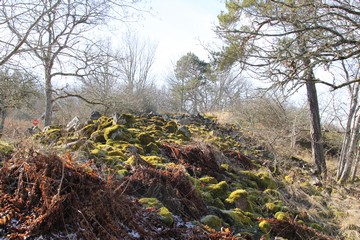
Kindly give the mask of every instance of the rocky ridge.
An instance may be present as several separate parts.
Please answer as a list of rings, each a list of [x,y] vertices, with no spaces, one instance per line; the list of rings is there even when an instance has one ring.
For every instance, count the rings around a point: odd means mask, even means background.
[[[311,183],[310,166],[300,159],[291,158],[275,163],[271,153],[241,132],[236,126],[219,124],[215,118],[198,115],[145,115],[115,114],[112,118],[95,114],[89,121],[81,124],[77,119],[63,127],[52,126],[41,131],[32,137],[50,152],[16,147],[13,154],[1,154],[3,159],[0,174],[1,183],[0,188],[0,235],[7,239],[97,239],[305,239],[332,239],[341,233],[337,227],[336,209],[327,205],[326,200],[329,195],[329,189]]]

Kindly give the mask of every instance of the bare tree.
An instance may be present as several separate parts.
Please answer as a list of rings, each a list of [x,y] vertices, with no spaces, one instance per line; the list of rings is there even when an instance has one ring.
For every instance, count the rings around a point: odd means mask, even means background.
[[[32,51],[32,48],[27,47],[25,43],[27,39],[35,30],[35,29],[44,16],[48,14],[56,8],[60,3],[60,1],[56,1],[50,8],[43,8],[41,12],[37,10],[41,7],[42,2],[29,0],[19,1],[13,1],[5,0],[0,2],[0,29],[2,33],[0,37],[0,66],[6,63],[14,56],[22,52]]]
[[[95,0],[83,1],[77,0],[71,1],[49,0],[34,0],[29,2],[33,8],[26,8],[21,18],[11,18],[7,17],[12,9],[3,8],[5,12],[2,13],[9,21],[6,28],[25,43],[21,44],[26,47],[30,56],[42,66],[45,84],[45,95],[46,99],[45,116],[45,125],[50,125],[52,121],[52,106],[54,102],[53,93],[54,93],[53,80],[68,77],[77,77],[85,75],[86,62],[84,62],[84,52],[88,43],[92,41],[89,33],[98,26],[106,23],[111,19],[124,19],[130,14],[127,10],[131,9],[138,0],[107,1],[103,0]],[[33,19],[33,15],[37,16],[41,16],[36,22],[28,35],[17,30],[24,26],[24,19]],[[16,0],[7,2],[15,6]],[[117,15],[121,13],[126,15]]]
[[[227,65],[239,64],[248,71],[254,73],[261,79],[270,79],[274,87],[288,87],[292,90],[296,90],[300,85],[305,85],[311,119],[311,129],[313,156],[317,169],[317,173],[325,177],[327,172],[323,149],[323,141],[321,131],[319,110],[315,83],[321,82],[329,86],[336,87],[333,83],[321,80],[315,75],[315,71],[318,66],[328,67],[334,62],[344,59],[356,57],[360,54],[359,41],[356,35],[360,26],[359,15],[359,3],[355,1],[336,1],[308,0],[282,1],[273,0],[267,1],[226,1],[228,12],[219,16],[220,23],[217,32],[226,44],[222,55],[223,59],[222,64]]]
[[[120,74],[120,78],[129,94],[132,95],[136,95],[140,93],[145,89],[152,84],[153,80],[153,76],[151,75],[151,71],[155,58],[156,46],[157,45],[150,41],[145,41],[141,40],[137,34],[132,32],[128,31],[123,38],[123,41],[120,45],[121,52],[119,50],[117,56],[118,66],[118,70]]]
[[[37,78],[26,72],[14,71],[9,69],[5,69],[0,71],[0,138],[2,137],[2,133],[7,115],[8,111],[11,109],[19,108],[23,106],[26,106],[30,99],[39,95],[39,91],[37,83]]]
[[[146,110],[146,105],[148,95],[153,89],[153,84],[154,77],[151,71],[154,63],[156,49],[157,47],[155,43],[149,40],[141,40],[137,34],[132,32],[128,31],[123,38],[116,56],[118,76],[119,77],[120,89],[118,96],[119,97],[123,98],[121,105],[130,110],[137,111]]]
[[[351,85],[347,85],[349,94],[351,98],[350,102],[350,106],[343,140],[342,147],[339,157],[339,163],[337,171],[337,180],[341,183],[347,181],[350,176],[351,167],[353,170],[353,178],[355,177],[359,154],[358,153],[359,149],[358,144],[359,139],[360,121],[360,112],[359,97],[360,83],[358,82]],[[342,64],[344,75],[345,82],[349,82],[353,79],[359,78],[360,73],[359,62],[357,61],[343,61]]]
[[[115,98],[116,92],[119,87],[119,74],[117,70],[117,63],[116,59],[114,55],[114,51],[111,47],[111,43],[108,39],[104,45],[101,40],[99,43],[101,45],[94,45],[92,49],[85,52],[88,60],[87,73],[84,77],[80,78],[81,83],[81,89],[78,95],[82,96],[90,102],[102,105],[104,114],[108,114],[113,109],[115,102]]]

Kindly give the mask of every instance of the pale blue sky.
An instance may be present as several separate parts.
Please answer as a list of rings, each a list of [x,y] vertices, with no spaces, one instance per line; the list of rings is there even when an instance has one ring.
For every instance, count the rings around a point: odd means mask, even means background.
[[[172,69],[173,64],[183,55],[190,51],[196,54],[201,60],[207,60],[207,53],[201,45],[201,42],[210,43],[214,40],[215,35],[213,31],[214,25],[217,21],[217,16],[221,11],[225,9],[225,5],[224,1],[218,0],[151,0],[148,4],[152,9],[154,16],[146,16],[144,20],[139,23],[139,32],[145,38],[149,38],[158,43],[156,57],[156,61],[154,65],[154,73],[159,76],[163,76]]]

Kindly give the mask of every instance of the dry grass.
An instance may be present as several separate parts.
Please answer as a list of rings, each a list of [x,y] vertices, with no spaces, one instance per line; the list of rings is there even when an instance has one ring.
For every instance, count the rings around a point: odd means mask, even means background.
[[[33,126],[32,121],[20,120],[19,119],[7,118],[4,125],[3,136],[4,139],[7,140],[16,140],[29,136],[28,132],[28,128],[32,127]]]

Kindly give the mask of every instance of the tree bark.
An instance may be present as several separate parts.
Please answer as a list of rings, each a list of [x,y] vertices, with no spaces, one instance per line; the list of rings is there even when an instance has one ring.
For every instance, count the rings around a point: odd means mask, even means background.
[[[6,117],[7,113],[6,115],[6,110],[1,108],[0,109],[0,139],[3,135],[3,131]]]
[[[310,116],[310,129],[312,152],[312,158],[315,163],[316,167],[316,175],[326,180],[327,174],[327,170],[325,158],[324,153],[323,140],[321,130],[321,126],[319,109],[317,93],[316,86],[316,81],[311,62],[310,58],[308,56],[306,44],[306,37],[298,35],[298,42],[299,50],[302,56],[302,60],[304,67],[304,75],[303,75],[305,82],[307,93],[307,98]]]
[[[52,90],[51,75],[51,69],[45,66],[45,96],[46,100],[45,111],[45,119],[44,126],[48,126],[52,124],[52,107],[53,103],[52,94],[53,88]]]
[[[349,179],[351,170],[353,163],[353,161],[355,157],[357,144],[359,139],[359,135],[358,133],[360,126],[360,116],[356,114],[356,117],[354,121],[353,126],[351,130],[351,137],[349,141],[349,146],[346,152],[345,159],[341,173],[340,178],[338,178],[338,182],[340,183],[344,183],[345,182]]]
[[[316,165],[316,171],[317,175],[322,176],[325,180],[327,176],[327,171],[324,153],[323,146],[323,142],[321,130],[320,116],[319,111],[317,93],[312,69],[309,69],[309,76],[306,82],[307,95],[311,122],[310,129],[311,138],[312,152],[312,157]]]
[[[337,176],[337,180],[341,183],[345,182],[349,177],[354,157],[356,155],[355,161],[358,162],[358,153],[354,153],[357,151],[357,147],[359,127],[359,123],[360,119],[358,115],[360,110],[358,104],[358,95],[360,88],[360,84],[357,84],[349,89],[351,96],[351,100],[349,113],[346,126],[342,147],[338,162]],[[354,170],[357,168],[355,166]]]
[[[351,181],[354,182],[356,177],[357,171],[359,165],[360,153],[360,149],[358,145],[357,150],[357,152],[354,165],[352,174]]]

